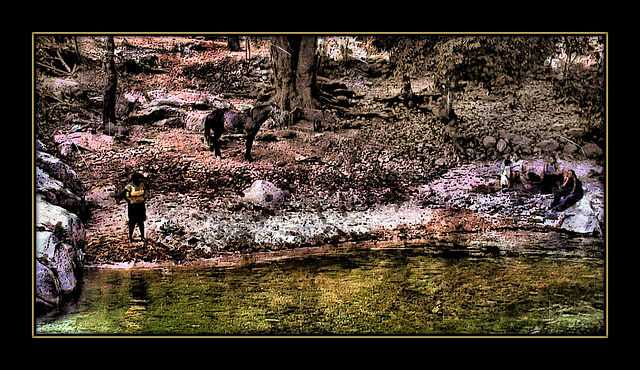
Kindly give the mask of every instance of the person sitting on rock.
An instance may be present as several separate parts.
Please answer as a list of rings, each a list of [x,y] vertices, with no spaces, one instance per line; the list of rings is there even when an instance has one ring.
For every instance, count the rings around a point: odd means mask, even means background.
[[[141,237],[144,242],[144,221],[146,220],[145,197],[147,196],[147,192],[143,182],[145,176],[136,172],[131,176],[131,180],[121,191],[116,194],[118,201],[123,198],[128,202],[128,217],[129,241],[133,241],[133,233],[136,225],[138,225]]]
[[[534,185],[544,192],[550,192],[550,183],[556,183],[558,174],[556,168],[556,159],[552,156],[550,156],[543,161],[536,160],[532,161],[523,161],[521,165],[521,169],[519,176],[521,182],[527,190],[532,190]]]
[[[523,161],[521,165],[521,170],[519,175],[520,181],[524,186],[525,189],[530,190],[533,188],[533,185],[539,185],[542,180],[542,176],[544,172],[542,168],[542,164],[536,161]]]
[[[559,190],[556,191],[554,195],[554,200],[551,206],[552,211],[560,212],[565,210],[578,201],[583,197],[583,190],[581,181],[577,177],[573,170],[568,170],[563,173],[564,177],[564,181]]]
[[[558,164],[556,159],[553,155],[549,155],[546,160],[544,167],[544,172],[542,178],[541,185],[541,189],[542,193],[547,194],[553,193],[554,189],[557,187],[557,183],[563,179],[563,172],[558,170]]]

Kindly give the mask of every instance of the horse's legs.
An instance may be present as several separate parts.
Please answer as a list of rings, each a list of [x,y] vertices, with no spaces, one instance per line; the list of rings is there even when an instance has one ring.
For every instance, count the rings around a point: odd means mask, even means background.
[[[210,131],[211,121],[210,123],[211,117],[211,113],[205,117],[204,124],[204,136],[203,141],[205,146],[209,146],[210,151],[212,148],[210,135]]]
[[[246,137],[246,146],[245,159],[248,161],[252,161],[252,158],[251,151],[254,139],[255,139],[256,133],[251,133],[253,134],[248,134]]]
[[[213,137],[211,140],[211,146],[215,151],[215,156],[220,157],[221,157],[221,145],[219,140],[223,133],[223,130],[215,130],[214,133]]]
[[[224,115],[227,110],[217,110],[207,115],[205,119],[204,126],[204,134],[205,144],[209,146],[209,151],[215,151],[215,156],[221,157],[220,143],[219,140],[223,133],[226,131],[224,127]],[[211,137],[211,131],[213,131],[213,135]]]

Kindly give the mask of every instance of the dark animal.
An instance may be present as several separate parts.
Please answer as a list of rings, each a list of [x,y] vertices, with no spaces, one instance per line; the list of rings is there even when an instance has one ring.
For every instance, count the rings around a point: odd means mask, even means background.
[[[206,116],[204,124],[204,139],[205,145],[209,145],[211,151],[215,150],[215,155],[221,158],[220,143],[219,139],[224,132],[228,132],[238,134],[244,134],[246,139],[246,147],[245,160],[252,161],[251,150],[254,139],[262,124],[269,118],[277,114],[278,110],[277,106],[270,104],[266,104],[243,111],[239,111],[227,108],[214,111]],[[210,134],[213,130],[213,135]]]

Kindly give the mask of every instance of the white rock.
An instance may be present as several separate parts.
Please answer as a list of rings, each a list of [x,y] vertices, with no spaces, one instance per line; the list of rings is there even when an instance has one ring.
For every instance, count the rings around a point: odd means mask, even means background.
[[[51,230],[58,222],[68,237],[72,245],[78,248],[83,248],[86,241],[86,236],[84,228],[78,216],[61,207],[48,203],[41,194],[36,194],[36,229],[45,230]]]
[[[284,192],[272,183],[264,180],[257,180],[248,188],[244,190],[244,196],[243,200],[252,202],[264,207],[271,206],[278,206],[284,202],[286,196]]]

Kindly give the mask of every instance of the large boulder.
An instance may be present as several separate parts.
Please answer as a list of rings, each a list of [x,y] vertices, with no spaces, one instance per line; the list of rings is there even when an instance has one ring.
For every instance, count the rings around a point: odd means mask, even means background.
[[[577,233],[590,234],[595,232],[602,233],[601,227],[604,223],[604,192],[602,188],[598,187],[593,187],[587,184],[584,190],[585,192],[583,198],[575,204],[564,211],[562,218],[558,226],[563,229]]]
[[[248,188],[244,190],[244,196],[243,200],[253,202],[251,203],[257,204],[263,207],[271,207],[278,206],[285,201],[286,196],[285,192],[270,182],[262,180],[257,180]]]
[[[61,207],[47,203],[43,195],[39,194],[36,197],[36,235],[35,239],[36,249],[36,301],[38,311],[46,311],[57,307],[65,296],[73,294],[77,290],[79,278],[82,272],[84,253],[82,249],[85,243],[86,238],[84,229],[77,216]]]
[[[82,223],[77,215],[59,206],[54,205],[46,201],[45,197],[41,194],[36,194],[36,230],[59,231],[68,241],[73,247],[81,249],[84,248],[86,241],[86,234]]]
[[[42,78],[38,80],[38,84],[43,90],[53,94],[57,98],[60,100],[66,100],[72,98],[76,98],[80,97],[86,93],[78,82],[72,80],[60,78]]]
[[[500,138],[497,143],[496,146],[498,152],[502,153],[507,147],[507,143],[504,139]]]
[[[202,132],[204,129],[204,124],[206,116],[211,112],[207,111],[191,111],[187,113],[185,120],[185,128],[192,131],[197,131]]]
[[[72,168],[61,160],[45,152],[39,151],[37,149],[35,159],[36,165],[50,176],[62,182],[65,186],[74,190],[78,190],[81,186],[76,173]]]
[[[128,115],[124,122],[131,124],[144,124],[151,123],[162,126],[174,126],[185,127],[192,130],[201,130],[204,126],[204,117],[213,109],[231,108],[230,103],[222,100],[216,96],[207,94],[180,92],[169,94],[163,91],[158,91],[153,100],[142,106],[140,111],[134,112]]]
[[[493,136],[485,136],[483,140],[483,145],[487,148],[489,149],[494,147],[495,146],[497,141],[496,140]]]
[[[54,232],[46,231],[38,231],[36,234],[36,258],[38,262],[53,272],[56,280],[56,285],[58,290],[57,294],[61,295],[70,294],[74,292],[77,286],[82,267],[82,263],[84,258],[84,253],[80,250],[60,240]]]
[[[80,197],[70,190],[60,181],[52,177],[46,172],[39,167],[36,167],[36,191],[44,196],[49,203],[60,206],[75,213],[83,211],[84,207],[84,203],[81,197]]]
[[[568,137],[575,139],[580,139],[584,137],[586,133],[584,129],[579,127],[573,127],[569,129],[566,132]]]
[[[595,231],[600,232],[600,228],[597,217],[593,214],[589,212],[585,212],[582,210],[580,210],[576,213],[568,213],[568,217],[563,220],[560,227],[563,229],[574,232],[584,234],[589,234],[595,232]]]
[[[145,109],[140,112],[135,113],[129,116],[126,123],[131,124],[145,124],[157,122],[169,118],[184,119],[186,114],[182,109],[169,105],[161,104],[157,101],[154,101],[147,105]]]
[[[550,138],[539,142],[535,145],[539,148],[544,152],[549,152],[547,153],[553,152],[558,149],[559,145],[556,140]]]
[[[576,153],[579,149],[580,148],[576,145],[572,143],[566,143],[562,151],[565,154],[572,154]]]
[[[506,144],[510,144],[514,150],[519,151],[524,154],[532,154],[532,150],[533,140],[526,136],[512,133],[505,130],[499,130],[500,137],[504,139],[502,144],[495,144],[499,147],[501,146],[506,149]]]
[[[532,146],[533,141],[529,138],[526,136],[513,134],[510,139],[512,144],[514,145],[516,149],[520,150],[522,153],[527,154],[531,154],[532,152],[531,146]]]
[[[60,303],[60,291],[59,283],[51,269],[43,264],[38,260],[36,260],[36,274],[35,299],[37,308],[43,310],[51,309],[57,307]]]
[[[600,147],[593,143],[589,142],[582,147],[582,151],[583,150],[585,155],[589,158],[597,158],[602,156],[603,155],[603,151]]]

